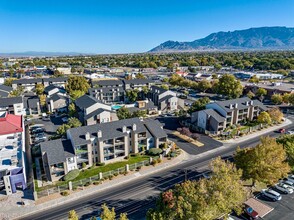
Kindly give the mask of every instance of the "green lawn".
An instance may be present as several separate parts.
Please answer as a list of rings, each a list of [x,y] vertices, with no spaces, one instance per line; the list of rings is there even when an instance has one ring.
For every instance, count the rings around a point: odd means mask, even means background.
[[[92,167],[89,169],[84,170],[83,172],[81,171],[78,177],[72,181],[82,180],[80,179],[82,179],[91,177],[95,175],[98,175],[101,171],[102,173],[106,172],[120,168],[124,167],[127,164],[132,164],[140,162],[149,159],[149,156],[136,156],[134,157],[130,157],[129,160],[108,164],[104,166],[98,166]]]

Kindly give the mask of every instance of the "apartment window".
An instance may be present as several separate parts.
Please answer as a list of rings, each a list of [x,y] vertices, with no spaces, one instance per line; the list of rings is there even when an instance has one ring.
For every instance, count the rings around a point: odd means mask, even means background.
[[[72,158],[67,158],[67,162],[70,164],[74,163],[74,158],[70,157]]]

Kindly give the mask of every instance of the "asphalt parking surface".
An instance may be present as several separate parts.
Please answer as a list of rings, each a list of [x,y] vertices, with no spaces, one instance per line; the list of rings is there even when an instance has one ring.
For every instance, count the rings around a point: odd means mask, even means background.
[[[210,150],[212,150],[223,145],[222,143],[215,140],[205,135],[199,134],[199,142],[203,143],[205,145],[201,147],[199,147],[195,146],[195,145],[188,142],[179,138],[172,133],[177,130],[178,127],[181,127],[176,117],[158,117],[157,120],[158,120],[164,125],[163,127],[167,134],[168,134],[168,138],[173,141],[183,150],[189,154],[194,155],[195,155],[206,152]]]
[[[273,208],[274,208],[274,210],[268,214],[262,219],[267,220],[293,220],[294,218],[294,194],[285,194],[281,193],[282,197],[283,198],[279,201],[274,202],[265,197],[260,194],[257,197],[257,199],[269,206]]]

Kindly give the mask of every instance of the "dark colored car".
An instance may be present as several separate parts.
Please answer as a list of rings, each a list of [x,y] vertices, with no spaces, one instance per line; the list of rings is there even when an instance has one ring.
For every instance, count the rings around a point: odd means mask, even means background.
[[[259,217],[258,213],[251,207],[246,205],[244,209],[245,213],[250,217],[248,218],[252,220],[254,219],[258,219]]]

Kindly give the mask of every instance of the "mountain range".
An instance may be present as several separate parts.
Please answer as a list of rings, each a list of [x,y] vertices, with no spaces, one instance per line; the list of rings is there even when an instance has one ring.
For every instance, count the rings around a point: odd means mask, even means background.
[[[153,52],[157,53],[166,52],[204,51],[223,50],[279,50],[294,49],[294,28],[282,27],[261,27],[257,28],[250,28],[250,29],[222,32],[213,33],[204,38],[196,40],[189,42],[167,41],[152,49],[148,52]]]

